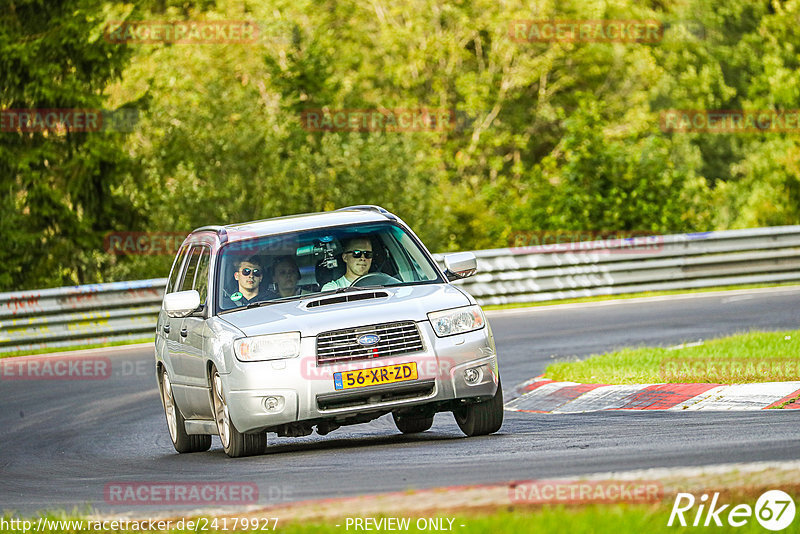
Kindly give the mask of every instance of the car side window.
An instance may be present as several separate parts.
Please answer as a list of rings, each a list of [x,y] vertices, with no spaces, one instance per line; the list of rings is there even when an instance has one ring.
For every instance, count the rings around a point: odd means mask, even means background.
[[[180,290],[185,291],[193,289],[194,280],[202,250],[202,247],[198,246],[193,246],[190,250],[185,266],[182,280]]]
[[[176,261],[175,261],[166,286],[166,293],[170,293],[178,291],[178,281],[180,278],[185,257],[189,247],[184,245],[179,252]]]
[[[208,278],[210,259],[210,247],[203,246],[201,251],[199,259],[193,288],[199,292],[201,304],[205,305],[208,293]]]

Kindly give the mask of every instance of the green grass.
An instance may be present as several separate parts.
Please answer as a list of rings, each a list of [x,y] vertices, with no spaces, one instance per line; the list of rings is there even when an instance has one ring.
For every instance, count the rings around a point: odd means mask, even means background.
[[[688,289],[663,291],[643,292],[613,295],[605,295],[590,297],[584,297],[525,303],[516,303],[481,306],[485,310],[501,310],[555,305],[562,304],[596,302],[612,300],[623,300],[647,297],[676,295],[747,289],[753,289],[773,287],[784,287],[797,286],[797,282],[736,285],[730,286],[719,286],[687,290]]]
[[[654,505],[598,504],[568,507],[547,505],[536,509],[515,508],[481,515],[469,514],[445,515],[440,516],[453,519],[452,531],[459,534],[510,534],[529,533],[546,534],[551,533],[638,534],[643,533],[672,534],[683,529],[679,526],[668,527],[667,523],[672,505],[672,499],[667,499],[663,503]],[[357,532],[352,525],[347,529],[345,519],[296,523],[279,521],[276,531],[286,534],[317,534]],[[761,533],[765,532],[754,517],[750,517],[747,524],[739,528],[724,526],[711,528],[716,532],[734,532],[742,534]],[[209,529],[172,529],[168,532],[264,532],[260,529],[244,530],[231,528],[231,518],[228,522],[228,530],[221,530],[222,522],[218,520],[218,531],[210,528],[213,520],[209,519],[207,523],[201,523]],[[51,528],[39,531],[60,534],[83,532],[141,532],[137,529],[119,530],[91,530],[71,528]],[[411,518],[410,527],[406,532],[432,532],[432,530],[418,530],[415,525],[419,516],[403,513],[390,517]],[[22,534],[22,528],[12,529],[0,523],[0,533]],[[50,515],[49,520],[66,519],[66,516]],[[75,517],[71,519],[83,521],[84,528],[89,520]],[[37,519],[29,519],[35,532]],[[726,514],[721,514],[721,519],[725,522]],[[269,526],[271,531],[274,522],[270,521]],[[381,516],[369,516],[379,520]]]
[[[110,342],[77,345],[66,347],[57,347],[37,349],[28,350],[12,351],[0,353],[0,358],[31,355],[35,355],[52,353],[73,351],[98,348],[153,342],[155,336],[150,336],[137,339],[115,341]]]
[[[754,332],[706,341],[700,345],[674,349],[645,347],[624,349],[617,352],[593,356],[581,361],[555,363],[548,366],[544,377],[555,380],[588,383],[624,384],[665,382],[676,383],[686,382],[731,384],[740,383],[800,380],[800,329],[780,332]]]

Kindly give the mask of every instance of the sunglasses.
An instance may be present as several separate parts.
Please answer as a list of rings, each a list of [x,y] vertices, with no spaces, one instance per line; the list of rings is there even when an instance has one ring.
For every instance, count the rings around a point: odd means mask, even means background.
[[[243,276],[248,276],[252,273],[254,277],[261,277],[262,275],[261,270],[259,269],[242,268],[240,272]]]
[[[351,250],[353,251],[344,252],[347,253],[352,254],[353,258],[361,258],[363,254],[366,259],[372,259],[373,255],[373,251]]]

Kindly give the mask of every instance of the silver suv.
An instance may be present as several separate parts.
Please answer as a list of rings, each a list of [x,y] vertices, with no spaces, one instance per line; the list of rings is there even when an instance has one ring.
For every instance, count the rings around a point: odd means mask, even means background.
[[[445,255],[443,272],[417,237],[399,218],[378,206],[355,206],[331,212],[284,217],[236,225],[202,227],[189,234],[173,262],[157,324],[155,354],[158,381],[171,439],[178,453],[208,451],[212,435],[218,435],[228,456],[237,457],[264,453],[269,431],[284,436],[324,435],[343,425],[363,423],[390,413],[401,433],[415,433],[430,429],[435,412],[452,411],[461,430],[468,436],[491,434],[500,428],[503,418],[503,402],[494,339],[483,312],[471,296],[449,281],[474,275],[477,261],[471,252]]]

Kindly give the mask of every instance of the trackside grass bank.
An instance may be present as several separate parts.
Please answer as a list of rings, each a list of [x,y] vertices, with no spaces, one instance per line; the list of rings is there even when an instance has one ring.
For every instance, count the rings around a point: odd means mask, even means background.
[[[795,533],[800,525],[800,509],[789,509],[786,502],[800,503],[800,461],[783,461],[672,468],[654,468],[615,474],[610,473],[563,479],[512,481],[472,486],[458,486],[276,504],[264,508],[207,512],[188,512],[185,517],[163,512],[127,511],[126,518],[92,515],[92,511],[78,509],[72,512],[52,512],[22,520],[30,523],[21,524],[8,513],[0,517],[0,533],[46,532],[75,534],[86,532],[265,532],[343,534],[359,532],[496,533],[595,533],[626,534],[707,531],[706,520],[713,532],[766,533],[756,516],[757,511],[762,518],[784,516],[792,522],[780,532]],[[728,514],[738,508],[742,526],[730,527]],[[709,518],[711,508],[721,511]],[[742,518],[741,507],[750,509]]]
[[[394,516],[391,524],[385,522],[391,518],[384,516],[370,517],[369,530],[362,525],[356,529],[353,520],[348,524],[346,519],[317,522],[277,522],[277,528],[272,530],[273,522],[269,522],[269,528],[233,529],[229,520],[227,530],[220,529],[221,521],[217,521],[217,530],[211,528],[214,520],[193,521],[194,529],[174,529],[162,531],[174,533],[205,532],[251,533],[271,531],[287,534],[341,534],[357,532],[453,532],[459,534],[582,533],[607,534],[675,533],[687,530],[674,521],[672,526],[667,526],[673,502],[657,505],[596,504],[581,506],[544,506],[538,509],[513,509],[479,515],[460,515],[445,517],[438,523],[436,517]],[[46,517],[40,524],[38,518],[30,520],[30,530],[24,530],[25,524],[18,524],[19,528],[10,528],[12,519],[0,520],[0,533],[19,534],[31,532],[48,532],[56,534],[99,533],[130,533],[159,530],[81,529],[92,525],[92,520],[53,515]],[[715,532],[734,532],[742,534],[762,533],[766,530],[752,517],[743,527],[734,527],[727,525],[709,527]],[[686,518],[689,525],[694,518],[694,509],[692,516]],[[709,530],[702,526],[703,517],[698,530]],[[790,527],[786,532],[797,532]]]
[[[607,354],[595,355],[581,361],[555,363],[548,366],[544,375],[547,379],[585,383],[624,384],[661,383],[711,383],[730,384],[798,380],[800,376],[800,329],[777,332],[753,332],[668,348],[630,348]]]
[[[0,353],[0,358],[32,355],[47,354],[76,351],[99,348],[149,343],[153,342],[154,336],[148,336],[137,339],[98,343],[91,343],[65,347],[58,347],[46,348],[12,351]]]

